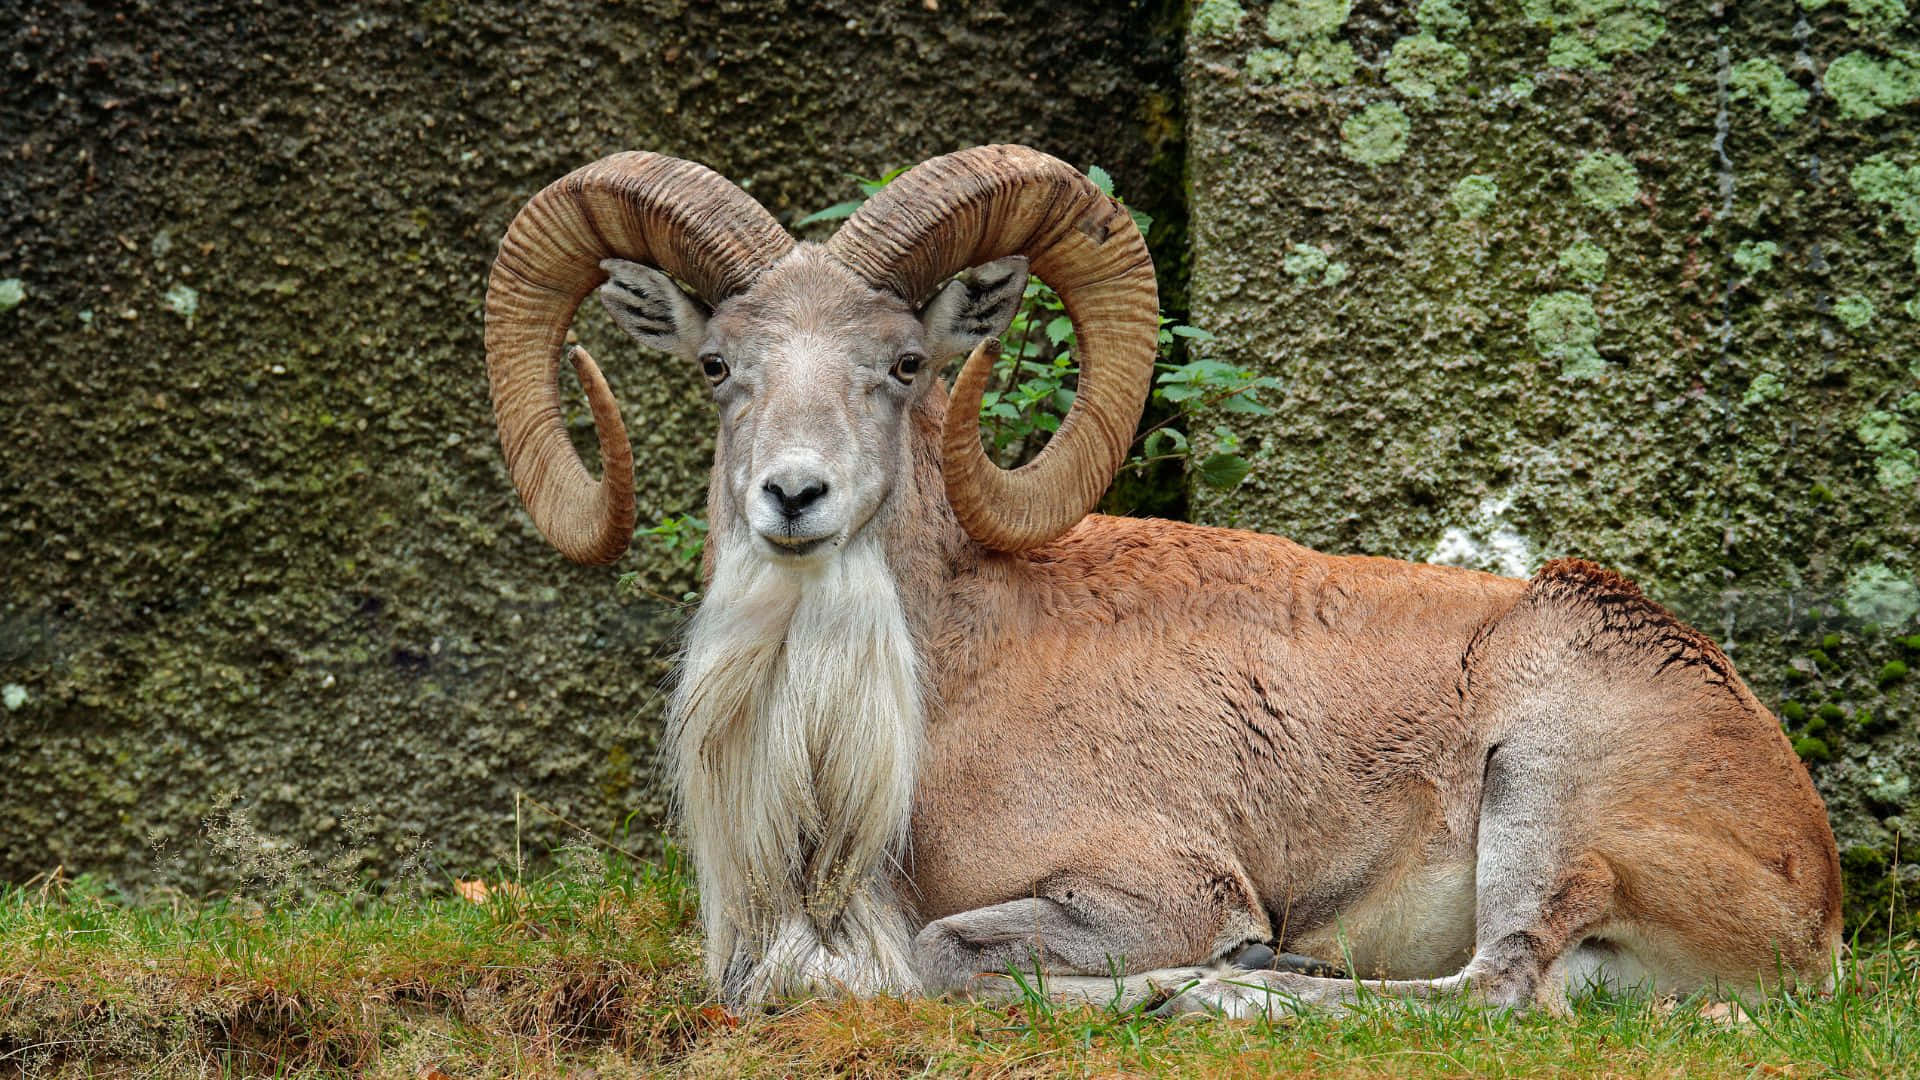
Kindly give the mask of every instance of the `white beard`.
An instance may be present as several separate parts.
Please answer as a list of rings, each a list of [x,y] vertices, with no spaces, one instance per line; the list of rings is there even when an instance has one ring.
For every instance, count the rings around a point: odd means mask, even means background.
[[[770,564],[744,536],[721,542],[708,595],[694,619],[669,714],[668,739],[678,807],[698,877],[710,975],[729,1002],[750,1003],[807,993],[915,992],[920,986],[911,963],[911,928],[892,885],[908,829],[923,734],[915,651],[889,567],[877,541],[861,536],[827,564],[798,570]]]

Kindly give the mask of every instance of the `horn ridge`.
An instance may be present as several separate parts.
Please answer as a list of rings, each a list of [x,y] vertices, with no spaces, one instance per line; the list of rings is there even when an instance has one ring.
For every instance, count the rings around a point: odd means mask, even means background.
[[[630,543],[636,514],[631,449],[611,388],[590,356],[576,348],[569,357],[588,399],[604,471],[597,481],[573,448],[562,417],[558,380],[567,330],[579,305],[606,277],[599,262],[611,256],[658,266],[712,303],[738,292],[795,243],[766,210],[740,189],[705,166],[649,152],[623,152],[581,167],[543,188],[517,213],[503,237],[489,277],[485,306],[485,336],[490,388],[502,449],[515,486],[537,527],[565,556],[580,563],[605,564],[619,557]]]
[[[944,279],[969,266],[1014,254],[1027,256],[1032,272],[1058,291],[1079,340],[1080,380],[1075,403],[1036,459],[1015,470],[1000,470],[980,446],[978,409],[993,358],[977,347],[955,381],[942,436],[942,464],[949,502],[964,528],[980,545],[1014,552],[1040,546],[1062,535],[1090,511],[1123,463],[1150,386],[1158,339],[1158,300],[1150,255],[1130,215],[1079,171],[1046,154],[1019,145],[977,147],[929,160],[900,176],[858,210],[828,242],[828,250],[867,282],[919,305]]]

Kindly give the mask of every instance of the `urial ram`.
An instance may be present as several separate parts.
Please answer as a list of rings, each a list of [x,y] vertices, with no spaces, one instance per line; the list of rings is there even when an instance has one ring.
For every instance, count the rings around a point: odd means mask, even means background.
[[[499,433],[512,478],[536,525],[569,559],[605,564],[627,548],[635,520],[632,453],[612,393],[592,359],[563,345],[578,304],[595,288],[620,327],[701,371],[720,416],[710,487],[706,598],[691,625],[671,705],[669,765],[700,891],[711,978],[740,1005],[811,993],[936,993],[985,989],[1010,967],[1045,971],[1050,994],[1242,1013],[1356,996],[1354,980],[1225,964],[1253,942],[1344,962],[1379,993],[1416,997],[1469,988],[1493,1003],[1560,1008],[1570,987],[1648,983],[1672,991],[1830,978],[1841,926],[1838,860],[1823,805],[1776,723],[1717,648],[1614,574],[1578,560],[1550,563],[1529,581],[1386,559],[1322,555],[1276,536],[1088,514],[1126,456],[1149,385],[1156,344],[1157,297],[1149,254],[1125,211],[1074,169],[1031,149],[994,145],[925,161],[871,199],[824,245],[796,242],[746,194],[703,166],[647,153],[621,153],[580,169],[538,193],[511,224],[492,270],[485,337]],[[1008,473],[984,456],[977,420],[983,387],[1030,270],[1059,291],[1079,337],[1080,382],[1072,409],[1037,461]],[[561,358],[569,355],[590,403],[605,475],[594,481],[561,423]],[[949,395],[938,378],[944,360],[970,351]]]

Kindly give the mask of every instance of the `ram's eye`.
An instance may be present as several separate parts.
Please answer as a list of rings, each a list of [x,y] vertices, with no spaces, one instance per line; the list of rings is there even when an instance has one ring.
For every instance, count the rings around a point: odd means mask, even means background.
[[[904,353],[897,357],[891,369],[891,375],[897,380],[904,384],[910,384],[923,365],[925,357],[916,353]]]
[[[729,375],[729,369],[724,359],[717,354],[708,353],[700,357],[700,361],[703,373],[711,384],[717,385],[724,381]]]

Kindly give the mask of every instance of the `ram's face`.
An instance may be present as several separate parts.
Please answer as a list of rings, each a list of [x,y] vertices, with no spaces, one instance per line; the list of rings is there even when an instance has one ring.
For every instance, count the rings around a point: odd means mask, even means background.
[[[613,260],[603,264],[611,276],[600,295],[617,322],[642,343],[674,353],[695,364],[710,385],[719,415],[715,479],[730,528],[768,559],[799,565],[830,559],[871,522],[910,463],[907,432],[910,409],[929,389],[943,361],[1004,330],[1017,308],[1026,278],[1025,259],[1003,259],[957,278],[917,312],[899,297],[870,288],[811,245],[800,245],[750,286],[709,313],[655,269]]]

